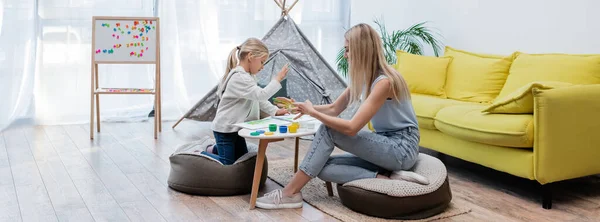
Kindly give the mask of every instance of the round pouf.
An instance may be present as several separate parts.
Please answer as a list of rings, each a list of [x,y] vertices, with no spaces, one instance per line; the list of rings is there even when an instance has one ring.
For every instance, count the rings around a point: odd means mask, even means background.
[[[398,180],[364,179],[349,182],[343,185],[337,185],[337,191],[343,205],[357,212],[368,215],[381,218],[410,220],[427,218],[441,213],[448,207],[452,197],[445,166],[440,160],[431,156],[421,153],[417,162],[411,171],[427,177],[429,181],[429,185],[423,185],[411,182]]]
[[[209,146],[215,144],[215,141],[208,136],[203,139],[186,144],[180,146],[170,157],[171,170],[168,179],[168,184],[172,189],[189,194],[208,196],[221,196],[247,194],[251,192],[256,161],[256,153],[257,147],[253,144],[248,144],[248,148],[249,152],[241,157],[233,165],[224,165],[218,161],[201,153]],[[260,187],[264,186],[268,173],[268,166],[266,157],[265,157],[262,174],[260,182]]]

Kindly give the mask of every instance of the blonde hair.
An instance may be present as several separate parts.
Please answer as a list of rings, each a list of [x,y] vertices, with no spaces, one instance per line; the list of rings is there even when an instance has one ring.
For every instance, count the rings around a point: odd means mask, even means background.
[[[393,94],[393,98],[397,101],[402,101],[410,99],[410,93],[407,85],[404,79],[392,66],[388,65],[384,55],[382,41],[378,33],[369,25],[362,23],[354,26],[346,32],[344,37],[348,41],[349,53],[350,55],[348,60],[350,81],[350,104],[359,100],[364,89],[366,94],[365,98],[370,95],[373,82],[380,74],[387,76],[390,83]]]
[[[228,57],[227,62],[225,74],[223,77],[222,82],[226,81],[229,74],[232,69],[237,66],[239,61],[244,59],[248,56],[255,57],[262,57],[270,55],[268,49],[262,41],[256,38],[249,38],[242,43],[243,44],[232,49]]]

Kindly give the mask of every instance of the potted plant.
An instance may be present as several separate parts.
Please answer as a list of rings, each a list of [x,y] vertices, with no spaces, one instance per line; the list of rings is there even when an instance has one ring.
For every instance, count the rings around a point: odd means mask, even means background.
[[[402,30],[396,30],[390,33],[387,32],[385,26],[377,18],[374,22],[378,27],[378,31],[380,34],[382,39],[385,56],[388,64],[392,65],[396,63],[396,50],[402,50],[412,54],[423,55],[423,43],[424,43],[432,47],[435,56],[439,56],[441,49],[441,43],[436,36],[437,34],[425,26],[426,22],[423,22],[413,25],[406,29]],[[344,56],[345,49],[342,47],[339,51],[336,60],[337,69],[345,78],[348,71],[348,64],[346,59]]]

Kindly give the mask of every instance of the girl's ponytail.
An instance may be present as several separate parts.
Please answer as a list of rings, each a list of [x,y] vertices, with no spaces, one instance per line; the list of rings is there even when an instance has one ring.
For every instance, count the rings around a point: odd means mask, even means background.
[[[231,50],[231,51],[228,57],[227,62],[225,74],[223,77],[222,82],[224,83],[226,80],[230,71],[235,67],[236,67],[238,63],[238,57],[237,59],[238,50],[241,48],[238,46]]]
[[[234,68],[238,65],[239,60],[245,60],[248,56],[253,57],[259,57],[268,56],[269,52],[267,46],[260,40],[256,38],[249,38],[240,45],[231,50],[230,54],[229,54],[227,62],[225,75],[223,76],[222,83],[224,84],[230,72]]]

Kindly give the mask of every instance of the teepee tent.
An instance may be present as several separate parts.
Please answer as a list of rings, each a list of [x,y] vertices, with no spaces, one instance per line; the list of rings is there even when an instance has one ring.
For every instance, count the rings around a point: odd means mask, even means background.
[[[302,101],[309,100],[314,104],[331,104],[346,89],[347,84],[326,61],[309,41],[296,24],[287,14],[296,2],[289,8],[285,9],[279,1],[275,1],[282,9],[282,17],[266,35],[262,39],[269,49],[269,57],[266,62],[263,69],[257,75],[258,85],[263,87],[268,84],[272,77],[278,73],[285,64],[289,64],[289,70],[286,78],[282,82],[282,88],[272,98],[281,96],[295,99],[297,101]],[[211,91],[191,108],[182,118],[173,125],[173,129],[184,119],[189,119],[199,121],[212,121],[215,117],[217,105],[217,85]],[[353,113],[353,109],[348,109],[339,116],[343,118],[348,117]]]

